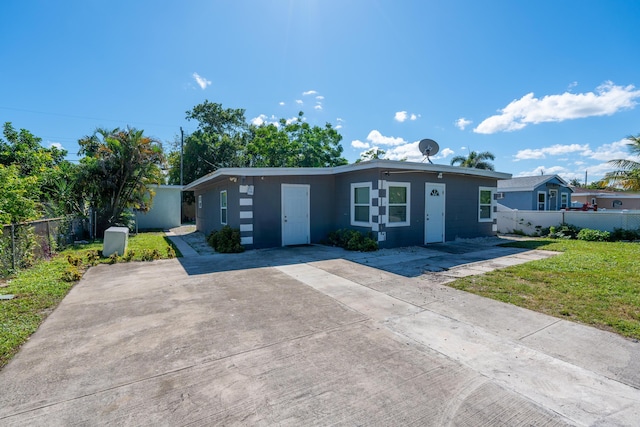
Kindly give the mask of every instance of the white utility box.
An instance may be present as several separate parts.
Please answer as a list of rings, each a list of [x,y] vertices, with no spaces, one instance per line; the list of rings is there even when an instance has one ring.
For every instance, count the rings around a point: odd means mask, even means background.
[[[102,253],[104,257],[108,257],[115,253],[119,256],[124,255],[127,246],[129,229],[126,227],[111,227],[106,230],[104,234],[103,249]]]

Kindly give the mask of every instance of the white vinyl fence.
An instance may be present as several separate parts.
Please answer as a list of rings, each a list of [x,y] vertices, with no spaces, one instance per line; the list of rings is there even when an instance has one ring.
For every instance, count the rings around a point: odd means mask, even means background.
[[[541,229],[566,223],[578,227],[612,232],[616,228],[628,230],[640,230],[640,211],[619,210],[601,211],[548,211],[514,210],[498,204],[497,223],[499,233],[507,234],[515,231],[530,235],[538,234]]]

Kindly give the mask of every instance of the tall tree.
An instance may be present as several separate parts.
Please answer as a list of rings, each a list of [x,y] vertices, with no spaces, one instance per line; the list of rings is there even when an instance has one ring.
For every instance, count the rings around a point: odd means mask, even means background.
[[[91,135],[79,140],[80,154],[85,156],[81,161],[80,181],[92,205],[96,207],[99,214],[98,226],[100,235],[109,225],[127,225],[127,210],[131,208],[148,211],[154,194],[149,185],[154,184],[161,184],[163,180],[161,166],[165,162],[161,145],[157,140],[144,136],[143,131],[133,128],[121,129],[117,128],[112,130],[98,129]]]
[[[4,138],[0,138],[0,164],[8,168],[3,171],[6,181],[2,191],[9,191],[8,187],[14,190],[13,196],[0,192],[0,198],[15,200],[19,185],[24,184],[23,191],[19,191],[23,200],[29,199],[35,201],[36,205],[25,204],[25,212],[29,212],[29,215],[11,216],[20,220],[33,219],[44,215],[49,216],[55,216],[69,213],[58,209],[59,204],[64,202],[58,192],[54,191],[55,186],[72,185],[72,178],[62,170],[68,171],[74,168],[73,164],[63,159],[67,152],[54,146],[46,148],[41,145],[41,139],[25,129],[16,130],[10,122],[6,122],[3,127],[3,134]]]
[[[624,190],[633,191],[640,191],[640,161],[628,159],[618,159],[607,162],[611,165],[617,168],[617,170],[605,174],[603,179],[607,184],[621,186]],[[636,136],[631,136],[626,138],[630,141],[627,145],[632,155],[640,159],[640,133]]]
[[[186,112],[186,120],[194,120],[198,122],[197,130],[185,138],[183,154],[183,179],[185,184],[193,181],[219,168],[244,166],[241,154],[245,147],[249,127],[245,120],[243,109],[224,109],[222,105],[205,100],[202,104],[196,105],[193,109]],[[169,180],[170,184],[180,184],[180,159],[179,152],[174,151],[169,156],[170,167]]]
[[[379,147],[375,147],[368,150],[361,154],[359,159],[356,160],[356,163],[360,163],[360,162],[378,159],[382,159],[386,153],[385,151],[378,148]]]
[[[487,160],[495,160],[495,156],[491,153],[487,151],[478,153],[475,151],[471,151],[468,156],[455,156],[451,161],[451,165],[455,165],[458,164],[462,167],[481,169],[490,170],[494,170],[494,166]]]
[[[265,124],[252,128],[252,133],[247,143],[244,155],[246,165],[254,167],[327,167],[347,164],[347,160],[341,156],[343,149],[340,143],[342,136],[327,122],[324,127],[309,125],[304,118],[304,113],[300,112],[297,118],[292,121],[281,119],[277,124]]]

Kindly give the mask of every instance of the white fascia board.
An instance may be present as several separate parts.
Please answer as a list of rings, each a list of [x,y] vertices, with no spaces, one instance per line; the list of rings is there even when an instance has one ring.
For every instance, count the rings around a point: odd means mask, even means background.
[[[200,178],[185,186],[183,190],[191,190],[206,182],[211,181],[223,176],[324,176],[377,168],[397,171],[416,172],[425,172],[475,176],[495,179],[499,180],[512,178],[511,174],[472,168],[464,168],[455,166],[409,162],[403,162],[381,159],[334,167],[268,168],[222,168]]]

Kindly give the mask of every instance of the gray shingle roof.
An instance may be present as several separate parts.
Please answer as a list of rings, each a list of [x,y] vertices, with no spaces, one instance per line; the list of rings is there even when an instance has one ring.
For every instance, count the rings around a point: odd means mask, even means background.
[[[566,186],[569,185],[564,180],[557,175],[538,175],[540,176],[520,177],[504,180],[498,180],[497,184],[499,191],[533,191],[537,187],[555,178],[561,183]]]

